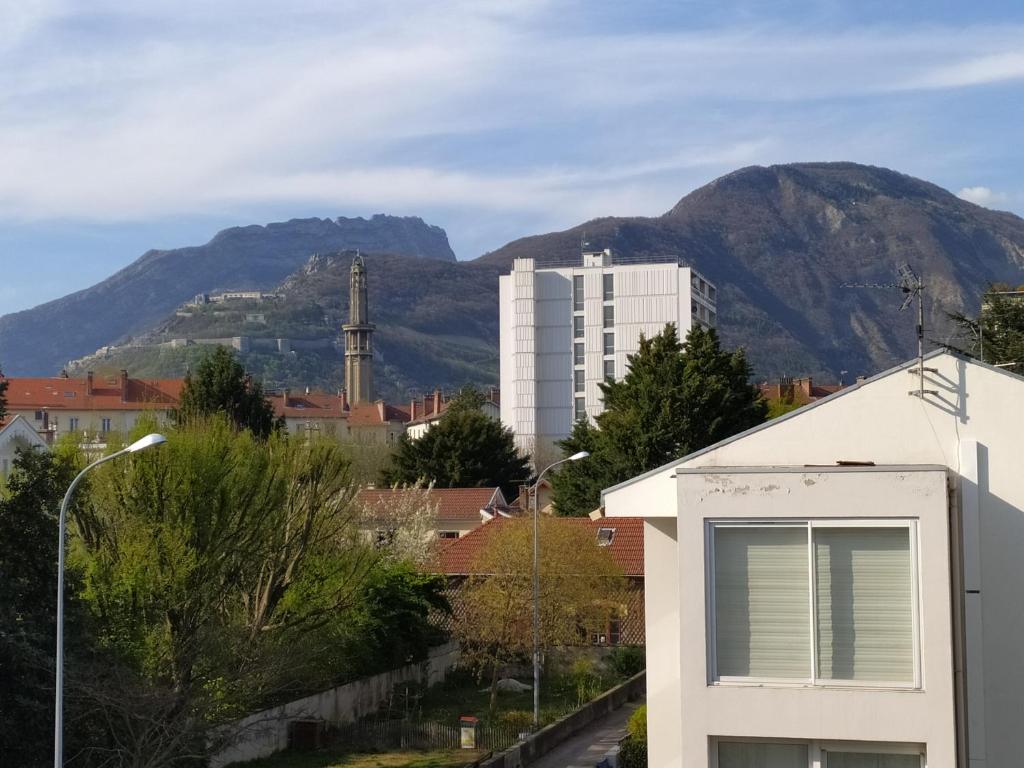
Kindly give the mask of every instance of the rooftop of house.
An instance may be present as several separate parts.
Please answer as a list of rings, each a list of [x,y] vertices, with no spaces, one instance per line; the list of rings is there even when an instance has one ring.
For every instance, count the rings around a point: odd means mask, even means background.
[[[815,384],[810,376],[802,378],[786,378],[774,383],[765,382],[757,386],[765,399],[772,400],[790,398],[795,402],[806,403],[834,394],[845,387],[841,384]]]
[[[610,554],[626,576],[641,578],[644,574],[644,547],[643,518],[597,518],[552,518],[565,525],[587,526],[593,532],[595,546],[607,546]],[[463,576],[471,573],[474,562],[499,526],[509,524],[506,518],[498,517],[443,547],[438,554],[439,571],[449,576]]]
[[[436,505],[438,520],[481,522],[481,511],[495,504],[504,504],[504,498],[499,488],[487,488],[375,489],[361,489],[355,497],[355,502],[371,513],[374,508],[399,505],[409,498],[424,497],[429,504]]]
[[[7,378],[8,386],[6,397],[8,410],[137,410],[141,409],[164,410],[176,407],[179,403],[183,379],[146,380],[129,378],[126,371],[122,371],[119,376],[102,378],[89,374],[82,378],[72,378],[65,376],[42,378]]]
[[[410,419],[409,424],[413,425],[432,422],[440,418],[447,410],[451,403],[451,398],[446,395],[438,388],[431,394],[425,395],[420,399],[414,399],[410,401],[409,411]],[[489,404],[500,409],[500,391],[496,388],[491,388],[486,392],[484,404]]]

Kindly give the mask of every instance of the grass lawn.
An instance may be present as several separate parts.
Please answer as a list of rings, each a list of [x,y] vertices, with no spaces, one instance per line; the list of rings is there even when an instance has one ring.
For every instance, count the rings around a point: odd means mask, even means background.
[[[482,756],[479,752],[467,750],[425,752],[399,752],[372,754],[344,754],[334,750],[313,752],[294,752],[284,753],[260,760],[243,764],[248,768],[462,768]]]

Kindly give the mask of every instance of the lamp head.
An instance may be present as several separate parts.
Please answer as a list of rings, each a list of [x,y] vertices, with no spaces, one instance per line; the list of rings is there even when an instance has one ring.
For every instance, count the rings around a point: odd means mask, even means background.
[[[567,459],[570,461],[577,461],[586,458],[590,456],[589,452],[585,451],[581,451],[574,454]]]
[[[133,453],[162,444],[166,442],[166,437],[157,433],[152,433],[138,440],[126,448],[127,452]]]

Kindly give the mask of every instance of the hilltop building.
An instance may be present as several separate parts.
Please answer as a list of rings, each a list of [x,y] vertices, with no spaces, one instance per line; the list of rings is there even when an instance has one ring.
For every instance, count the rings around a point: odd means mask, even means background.
[[[372,361],[373,357],[372,337],[375,326],[368,321],[367,275],[365,265],[361,256],[357,253],[353,261],[350,273],[350,293],[349,322],[343,326],[345,337],[345,385],[349,400],[353,404],[373,401]]]
[[[923,393],[916,359],[790,413],[604,491],[603,500],[608,518],[643,516],[647,587],[648,757],[651,768],[860,766],[977,768],[1020,765],[1020,714],[1024,709],[1024,666],[1020,662],[1019,638],[1024,634],[1024,574],[1019,561],[1024,542],[1024,477],[1020,470],[1020,436],[1024,431],[1024,378],[956,353],[938,351],[925,356]]]
[[[667,323],[674,323],[681,338],[685,337],[694,323],[713,328],[717,323],[717,289],[701,275],[675,258],[621,259],[607,249],[603,251],[583,251],[580,262],[539,265],[534,258],[515,259],[511,273],[500,277],[500,352],[501,420],[515,432],[518,448],[533,455],[551,450],[553,443],[568,436],[576,420],[598,416],[604,408],[598,383],[626,375],[627,356],[637,351],[641,335],[649,337],[661,332]]]

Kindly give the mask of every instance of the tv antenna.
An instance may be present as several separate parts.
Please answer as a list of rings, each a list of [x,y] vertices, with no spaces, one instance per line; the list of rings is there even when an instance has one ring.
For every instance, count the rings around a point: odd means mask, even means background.
[[[937,373],[937,369],[924,367],[924,309],[923,305],[924,285],[922,278],[918,276],[909,264],[905,263],[898,268],[898,283],[849,283],[842,286],[848,288],[894,289],[899,290],[906,296],[898,311],[906,311],[916,300],[917,306],[917,322],[916,329],[918,348],[918,364],[916,369],[910,369],[910,374],[917,374],[919,378],[919,386],[917,390],[911,391],[907,394],[923,398],[927,394],[938,395],[937,390],[925,390],[925,371]]]

